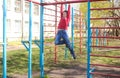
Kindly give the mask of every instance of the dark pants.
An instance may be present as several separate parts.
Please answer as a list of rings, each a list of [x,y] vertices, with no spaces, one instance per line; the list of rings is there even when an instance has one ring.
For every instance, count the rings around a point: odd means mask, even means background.
[[[65,44],[66,46],[70,51],[70,52],[74,59],[76,58],[75,55],[73,48],[70,43],[67,33],[67,31],[65,30],[59,30],[57,33],[55,40],[55,45],[60,45]]]

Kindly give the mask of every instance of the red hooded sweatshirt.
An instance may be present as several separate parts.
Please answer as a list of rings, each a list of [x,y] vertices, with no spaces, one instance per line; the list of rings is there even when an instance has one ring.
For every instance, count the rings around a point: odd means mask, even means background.
[[[61,11],[60,9],[61,16],[60,21],[58,25],[58,29],[62,29],[67,30],[68,28],[69,23],[70,19],[70,4],[68,7],[68,13],[66,18],[63,18],[63,3],[61,6]]]

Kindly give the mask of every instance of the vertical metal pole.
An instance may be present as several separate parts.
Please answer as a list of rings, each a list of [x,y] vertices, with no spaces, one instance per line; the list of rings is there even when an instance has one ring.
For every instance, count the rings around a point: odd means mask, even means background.
[[[72,6],[72,21],[71,25],[72,23],[71,28],[72,40],[72,47],[74,47],[74,8]]]
[[[67,10],[67,4],[65,4],[65,10]]]
[[[43,19],[44,15],[43,17],[44,11],[44,7],[41,5],[40,10],[40,78],[44,78],[44,23]],[[42,4],[43,0],[40,0],[40,1]]]
[[[30,8],[29,11],[29,47],[28,60],[28,68],[29,66],[28,71],[28,78],[32,78],[32,2],[28,3],[30,4],[29,7]]]
[[[69,48],[65,47],[65,56],[64,54],[65,61],[68,57],[68,49]]]
[[[90,0],[88,0],[88,11],[87,16],[88,22],[87,23],[88,27],[88,31],[87,44],[87,78],[90,78],[90,58],[91,46],[90,48],[91,42],[91,37],[90,39],[91,35],[90,20]]]
[[[56,34],[57,28],[57,5],[55,5],[55,37],[57,33]],[[54,61],[56,64],[57,60],[57,46],[55,44],[55,52]]]
[[[6,45],[7,44],[6,37],[6,26],[7,28],[6,23],[6,10],[7,12],[6,4],[6,0],[3,0],[3,61],[2,59],[3,63],[3,78],[6,78],[7,76],[7,61],[6,57],[7,59],[6,55],[7,57],[7,53],[6,48],[7,50]]]
[[[96,37],[98,37],[98,29],[96,29]],[[96,46],[98,46],[98,38],[96,38]]]

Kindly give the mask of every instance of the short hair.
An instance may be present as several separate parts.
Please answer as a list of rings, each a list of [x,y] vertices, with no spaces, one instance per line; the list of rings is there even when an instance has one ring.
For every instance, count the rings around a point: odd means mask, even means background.
[[[68,13],[68,11],[66,10],[62,11]]]

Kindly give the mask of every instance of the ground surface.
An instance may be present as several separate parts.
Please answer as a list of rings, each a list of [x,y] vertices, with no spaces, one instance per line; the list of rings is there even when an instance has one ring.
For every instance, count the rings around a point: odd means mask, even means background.
[[[86,66],[87,65],[76,62],[76,60],[75,60],[71,61],[71,62],[69,66],[65,66],[64,68],[60,67],[55,67],[49,70],[50,69],[45,69],[45,72],[48,76],[48,78],[86,78]],[[7,49],[8,51],[12,50],[16,50],[22,48],[24,48],[23,45],[18,46],[17,47],[15,46],[8,46]],[[28,78],[27,74],[23,75],[20,75],[16,74],[11,77],[9,78]],[[110,67],[107,71],[110,72],[120,74],[120,70],[118,69],[110,69]],[[39,78],[39,76],[40,72],[33,72],[32,76],[33,74],[33,78]],[[102,77],[96,76],[98,77],[93,77],[96,78],[113,78],[111,77]],[[102,70],[103,74],[105,72],[107,72],[103,70],[105,69],[103,68],[99,68],[101,72]],[[0,50],[2,50],[2,47],[0,47]]]

